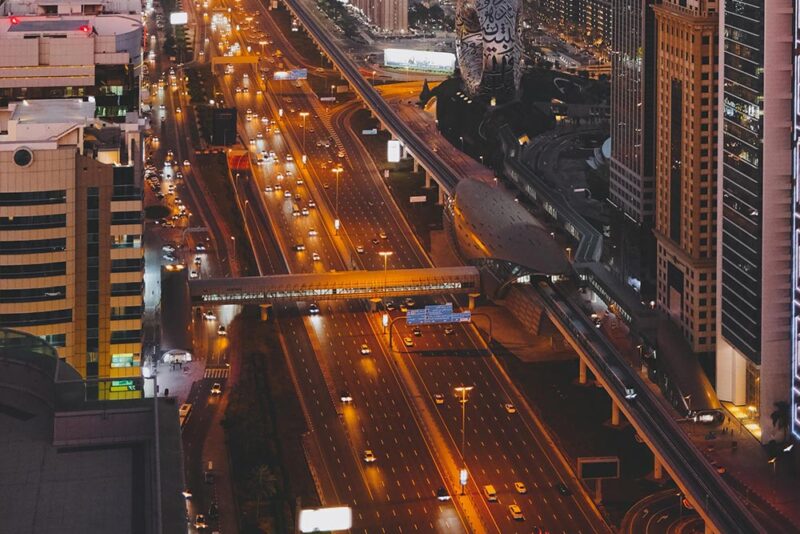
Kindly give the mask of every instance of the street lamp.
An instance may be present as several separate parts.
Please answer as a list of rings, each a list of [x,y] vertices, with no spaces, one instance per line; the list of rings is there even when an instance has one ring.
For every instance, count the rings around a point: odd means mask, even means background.
[[[331,94],[330,96],[334,97],[335,85],[331,85]]]
[[[386,292],[387,288],[387,284],[388,270],[387,272],[388,264],[388,258],[393,255],[393,251],[379,251],[379,255],[383,257],[384,261],[384,295]]]
[[[464,140],[463,136],[459,136],[459,138],[461,146],[461,150],[463,153],[464,149]]]
[[[572,255],[571,257],[572,249],[571,247],[568,247],[565,249],[567,254],[568,262],[571,262],[572,260]]]
[[[464,467],[463,472],[466,472],[465,441],[465,411],[467,400],[467,394],[472,390],[474,386],[462,386],[454,387],[456,393],[460,394],[460,399],[462,411],[461,446],[461,456]],[[461,495],[464,495],[465,483],[465,477],[460,477],[461,485]]]
[[[310,114],[304,111],[299,113],[303,120],[302,125],[303,132],[302,139],[302,163],[305,164],[307,156],[306,155],[306,130],[305,126],[306,122],[306,117]]]
[[[231,239],[233,243],[233,256],[234,262],[236,259],[236,241],[235,236],[231,236]]]
[[[334,220],[336,235],[338,235],[338,230],[340,225],[339,218],[338,208],[339,202],[339,176],[343,169],[340,165],[337,167],[332,169],[332,171],[335,175],[336,179],[335,184],[335,222]]]

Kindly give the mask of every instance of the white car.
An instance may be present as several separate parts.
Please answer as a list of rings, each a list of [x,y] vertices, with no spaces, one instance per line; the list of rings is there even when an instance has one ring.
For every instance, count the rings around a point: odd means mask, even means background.
[[[365,250],[363,246],[360,245],[356,247],[356,250],[358,254],[364,254]]]
[[[205,320],[212,321],[216,320],[217,318],[213,311],[209,310],[208,310],[202,314]]]
[[[369,346],[366,344],[362,344],[360,348],[360,353],[363,355],[367,355],[371,354],[371,350]]]
[[[284,175],[282,173],[278,173],[276,176],[276,179],[280,181],[282,181],[284,179]]]
[[[291,153],[287,153],[285,158],[287,162],[288,161],[293,161],[293,157]]]
[[[219,336],[225,336],[227,335],[227,331],[225,326],[223,325],[219,325],[217,332]]]
[[[266,187],[265,185],[264,191],[265,193],[269,193],[273,192],[273,188],[271,185],[267,185]]]
[[[340,393],[340,399],[342,403],[351,403],[353,399],[351,395],[345,390]]]
[[[312,255],[312,261],[320,261],[321,259],[320,255],[316,252],[313,252]]]
[[[191,165],[190,160],[186,159],[183,162],[183,166],[186,167],[192,166]]]
[[[364,451],[364,455],[363,457],[365,462],[368,463],[372,463],[376,461],[376,458],[372,450],[368,449]]]
[[[222,392],[220,383],[214,383],[211,388],[211,395],[221,395]]]
[[[287,199],[292,197],[291,191],[287,189],[287,190],[284,191],[284,198],[288,198]]]
[[[189,274],[189,278],[192,279],[197,279],[199,276],[198,272],[194,270],[191,270]]]
[[[314,237],[318,235],[318,233],[316,229],[313,228],[308,231],[308,235],[311,237]]]
[[[310,303],[308,310],[310,314],[314,315],[319,314],[320,311],[319,307],[316,303],[312,303],[311,305]]]
[[[517,411],[515,407],[512,403],[505,403],[504,406],[505,411],[510,414],[515,414]]]
[[[168,244],[166,244],[162,246],[162,251],[166,252],[167,253],[172,253],[176,251],[176,247],[174,245]]]
[[[301,210],[301,215],[304,216],[309,216],[309,212],[308,208],[304,207]]]

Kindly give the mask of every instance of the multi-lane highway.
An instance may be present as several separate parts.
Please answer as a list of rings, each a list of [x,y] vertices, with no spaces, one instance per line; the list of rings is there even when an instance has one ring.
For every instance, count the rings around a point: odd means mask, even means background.
[[[546,444],[518,398],[495,369],[480,340],[461,326],[448,336],[442,328],[420,332],[410,353],[389,352],[375,314],[364,313],[362,303],[336,304],[321,303],[322,313],[314,317],[306,315],[306,305],[279,308],[277,314],[310,422],[326,461],[319,476],[330,478],[335,494],[323,496],[328,500],[355,506],[357,529],[404,528],[450,532],[464,529],[501,532],[529,532],[534,524],[554,531],[577,532],[606,531],[604,526],[555,452]],[[259,79],[252,67],[237,67],[223,78],[226,101],[235,101],[243,116],[241,133],[255,161],[274,151],[274,162],[254,165],[255,174],[244,173],[235,181],[257,254],[266,233],[273,230],[291,272],[322,272],[332,269],[384,267],[380,251],[392,251],[391,267],[428,266],[427,259],[379,179],[377,170],[353,133],[329,129],[334,119],[304,84],[272,85],[258,95]],[[475,386],[467,404],[466,462],[471,476],[467,498],[456,499],[458,506],[435,498],[440,487],[455,494],[461,430],[460,404],[453,397],[457,385]],[[499,502],[487,503],[480,493],[487,483],[496,487]],[[513,521],[507,508],[512,503],[519,505],[527,521]],[[342,165],[338,190],[332,169]],[[504,405],[512,402],[521,409],[511,414]],[[518,493],[513,483],[524,482],[526,493]],[[374,453],[375,462],[364,461],[367,449]],[[338,216],[342,223],[337,235],[332,221]],[[445,402],[438,404],[432,396],[440,392]],[[563,495],[556,488],[563,481],[568,491]],[[371,353],[362,355],[361,345],[366,344]],[[353,402],[341,402],[344,391]],[[301,165],[303,151],[310,164]],[[259,262],[266,271],[267,258]],[[304,250],[292,250],[302,243]]]

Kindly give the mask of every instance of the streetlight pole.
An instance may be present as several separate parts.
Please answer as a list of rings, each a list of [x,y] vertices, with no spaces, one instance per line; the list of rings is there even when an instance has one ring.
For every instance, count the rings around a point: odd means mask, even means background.
[[[335,175],[335,222],[334,220],[335,228],[335,235],[338,235],[338,231],[340,224],[339,214],[338,210],[339,202],[339,176],[343,169],[341,166],[332,169],[332,171]]]
[[[233,243],[233,256],[234,256],[233,260],[236,261],[236,240],[235,236],[231,236],[231,239]]]
[[[455,387],[455,391],[461,395],[460,401],[461,403],[462,418],[461,439],[461,454],[465,472],[466,470],[465,443],[465,412],[467,400],[467,393],[471,391],[474,386],[465,386],[461,386]],[[461,488],[461,495],[464,495],[464,484],[462,481]]]
[[[310,114],[307,112],[300,112],[300,117],[301,115],[303,121],[302,124],[303,133],[302,136],[302,161],[304,165],[307,159],[306,152],[306,117]]]
[[[387,276],[388,278],[388,270],[387,272],[388,264],[388,258],[393,255],[393,251],[379,251],[379,255],[383,257],[384,261],[384,295],[386,294],[388,281]]]

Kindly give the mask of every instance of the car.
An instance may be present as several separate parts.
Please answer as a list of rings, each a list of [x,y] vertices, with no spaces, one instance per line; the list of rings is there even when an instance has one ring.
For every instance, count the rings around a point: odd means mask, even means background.
[[[172,253],[176,251],[176,247],[174,245],[170,244],[164,244],[162,247],[162,251],[169,253]]]
[[[264,136],[262,132],[260,131],[258,131],[256,135],[256,138],[260,140],[261,138],[262,140]]]
[[[227,331],[225,326],[221,324],[218,327],[217,331],[218,335],[222,336],[226,336],[227,335]]]
[[[388,235],[383,231],[382,230],[379,234],[380,239],[384,240],[388,239]]]
[[[345,152],[343,150],[339,150],[337,154],[338,157],[340,158],[344,158],[345,156]]]
[[[363,458],[366,463],[373,463],[377,460],[372,450],[367,449],[364,452]]]
[[[286,198],[288,199],[292,197],[291,191],[287,189],[287,190],[284,191],[284,198]]]
[[[351,403],[353,399],[351,395],[345,390],[343,390],[340,394],[340,398],[341,402],[347,404],[347,403]]]
[[[421,337],[422,335],[421,329],[418,327],[414,327],[412,331],[413,335],[416,337]]]
[[[205,245],[201,243],[198,243],[195,247],[195,251],[198,252],[205,252],[207,249]]]
[[[444,403],[444,395],[440,393],[435,393],[433,396],[434,401],[436,405],[443,405]]]
[[[380,242],[377,238],[373,238],[371,241],[373,245],[379,245],[380,243]]]
[[[326,181],[324,184],[323,182],[323,188],[325,189],[329,189],[330,186],[329,185]]]
[[[304,184],[304,180],[301,178],[297,178],[296,181],[296,185],[302,185]]]
[[[300,194],[299,193],[295,193],[294,198],[295,201],[300,202],[302,201],[302,198]]]
[[[438,500],[443,501],[447,501],[451,498],[449,494],[446,489],[447,488],[441,487],[436,491],[436,496]]]
[[[177,112],[175,113],[181,113],[182,111],[181,107],[179,106],[177,106],[175,111]]]
[[[512,519],[521,521],[524,520],[524,516],[520,507],[516,504],[511,504],[508,508],[510,514]]]
[[[275,184],[274,187],[274,191],[276,192],[280,192],[282,189],[282,185],[280,184]]]
[[[190,167],[191,165],[190,161],[187,159],[186,158],[183,162],[183,166],[186,167]]]
[[[505,403],[504,406],[505,411],[510,414],[515,414],[517,410],[516,410],[515,406],[511,403]]]
[[[451,326],[446,326],[444,329],[445,336],[446,335],[453,335],[455,332],[454,328]]]
[[[360,353],[363,355],[367,355],[371,354],[371,350],[369,346],[365,343],[360,345]]]
[[[192,279],[197,279],[199,276],[198,272],[194,270],[191,270],[189,274],[189,278]]]
[[[217,318],[213,311],[209,310],[208,310],[203,313],[204,320],[215,321]]]
[[[319,306],[315,303],[311,303],[308,308],[309,313],[313,315],[319,314],[320,311]]]
[[[157,136],[153,136],[152,139],[152,143],[159,143],[159,137]]]
[[[286,161],[290,161],[289,162],[293,161],[293,157],[291,153],[287,153],[285,157]]]
[[[320,255],[316,252],[313,252],[312,255],[312,261],[320,261],[321,259]]]
[[[267,185],[266,187],[265,185],[264,191],[265,193],[269,193],[273,192],[273,188],[271,185]]]
[[[365,250],[363,246],[359,245],[356,248],[357,253],[360,254],[364,254],[365,252]]]
[[[309,212],[308,208],[304,207],[301,210],[301,215],[304,216],[309,216],[310,212]]]
[[[276,178],[279,182],[280,181],[284,180],[284,175],[282,173],[278,173],[276,176]]]
[[[212,386],[210,391],[211,395],[221,395],[222,391],[220,383],[214,383]]]
[[[310,237],[314,237],[318,235],[318,233],[316,229],[312,228],[310,230],[309,228],[308,234]]]
[[[179,411],[179,416],[182,417],[188,417],[192,409],[192,404],[190,403],[185,403],[180,406]]]
[[[202,263],[202,259],[201,256],[196,256],[194,259],[194,264],[199,265]]]
[[[625,398],[630,401],[634,400],[637,396],[637,392],[636,391],[633,387],[629,386],[625,386]]]
[[[395,305],[392,301],[388,301],[385,306],[386,310],[386,311],[391,312],[395,310],[396,309]]]
[[[168,262],[176,262],[177,260],[177,258],[171,254],[165,254],[161,257]]]
[[[164,104],[160,104],[159,106],[159,110],[164,111],[166,110],[166,106]]]
[[[572,494],[571,490],[567,487],[565,483],[561,482],[557,485],[557,488],[560,494],[564,496],[568,496],[572,495]]]
[[[219,510],[216,501],[212,501],[212,502],[209,508],[208,514],[209,518],[214,519],[218,518]]]
[[[305,245],[302,243],[298,243],[293,246],[294,250],[299,252],[300,251],[304,251],[305,249]]]
[[[315,208],[316,206],[316,204],[314,200],[312,199],[308,201],[308,207],[311,208]]]
[[[410,348],[414,346],[414,342],[412,338],[407,336],[403,338],[403,342],[405,346],[406,347]]]
[[[514,482],[514,486],[516,491],[520,494],[524,494],[527,493],[527,489],[526,485],[522,482],[516,481],[518,482]]]
[[[194,525],[196,529],[206,529],[208,528],[208,524],[206,522],[204,514],[197,514],[195,520]]]
[[[399,307],[399,311],[402,313],[407,313],[408,309],[405,304],[401,304]]]

